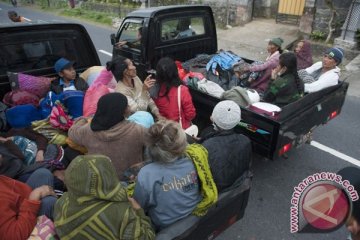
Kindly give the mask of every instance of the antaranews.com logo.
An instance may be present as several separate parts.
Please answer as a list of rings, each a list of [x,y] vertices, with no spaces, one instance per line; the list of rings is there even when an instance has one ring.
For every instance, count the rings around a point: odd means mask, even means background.
[[[329,232],[334,231],[344,224],[351,211],[352,202],[359,199],[358,193],[348,180],[343,181],[342,176],[329,172],[321,172],[309,176],[299,183],[294,189],[291,200],[290,215],[290,233]]]

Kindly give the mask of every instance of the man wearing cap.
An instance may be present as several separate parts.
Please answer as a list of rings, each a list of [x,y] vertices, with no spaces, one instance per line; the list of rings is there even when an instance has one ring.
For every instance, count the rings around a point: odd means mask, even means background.
[[[305,84],[305,92],[308,93],[316,92],[328,87],[333,86],[338,84],[340,73],[340,68],[337,67],[341,62],[344,55],[343,50],[339,48],[329,48],[325,53],[323,57],[322,61],[317,62],[304,70],[300,70],[299,73],[300,79],[301,77]]]
[[[213,124],[213,129],[211,131],[201,138],[200,142],[208,151],[209,163],[214,180],[219,192],[231,186],[245,171],[249,169],[252,155],[251,142],[245,135],[235,133],[234,129],[241,119],[241,109],[234,101],[226,100],[218,103],[213,110],[211,117]]]
[[[85,92],[88,88],[88,84],[82,79],[77,77],[76,71],[75,70],[73,66],[74,64],[75,63],[64,58],[61,58],[55,63],[54,68],[56,73],[58,74],[59,78],[51,82],[50,91],[52,91],[58,94],[62,93],[63,91],[76,90],[84,91]]]

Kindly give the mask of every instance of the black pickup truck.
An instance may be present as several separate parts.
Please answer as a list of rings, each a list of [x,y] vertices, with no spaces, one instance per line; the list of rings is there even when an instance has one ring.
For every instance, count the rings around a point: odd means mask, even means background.
[[[195,57],[199,54],[215,54],[217,50],[217,43],[216,28],[211,8],[206,6],[173,6],[143,9],[132,12],[124,19],[117,33],[110,36],[113,45],[118,42],[133,42],[137,41],[141,44],[125,46],[120,48],[115,45],[113,49],[113,57],[121,55],[134,61],[137,67],[139,76],[145,78],[147,70],[155,68],[157,62],[161,57],[168,56],[183,62]],[[280,114],[273,116],[269,116],[255,112],[247,108],[242,108],[242,121],[236,130],[251,138],[254,152],[269,159],[274,159],[285,154],[289,150],[303,143],[306,135],[320,125],[325,124],[336,116],[340,114],[345,98],[348,86],[347,82],[341,82],[337,85],[318,92],[309,94],[297,101],[282,108]],[[201,127],[210,124],[209,120],[213,107],[221,100],[191,88],[192,99],[197,110],[197,117],[194,122]],[[179,27],[184,20],[191,24],[191,33],[186,36],[179,37]],[[246,59],[250,63],[252,60]]]
[[[76,62],[75,69],[79,74],[89,67],[101,65],[100,61],[95,48],[86,30],[82,25],[69,23],[45,23],[37,24],[31,23],[23,24],[19,23],[0,27],[0,97],[3,98],[4,94],[11,90],[8,76],[8,72],[20,72],[36,76],[43,76],[52,77],[56,75],[53,67],[55,63],[61,56]],[[190,216],[159,232],[155,238],[160,239],[212,239],[216,237],[228,227],[243,217],[249,196],[252,176],[251,172],[247,171],[237,180],[235,184],[222,194],[220,194],[217,202],[204,217],[200,217]]]

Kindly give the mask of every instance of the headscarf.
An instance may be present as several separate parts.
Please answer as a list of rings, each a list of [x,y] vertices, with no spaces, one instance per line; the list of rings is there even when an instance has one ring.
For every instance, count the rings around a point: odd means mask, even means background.
[[[143,214],[136,213],[130,205],[128,201],[126,191],[119,181],[115,170],[109,158],[101,155],[77,156],[71,163],[65,173],[65,182],[68,190],[55,204],[55,215],[54,219],[57,232],[61,239],[87,239],[91,237],[95,239],[153,239],[155,236],[150,224],[150,220]]]
[[[128,102],[126,96],[120,93],[110,93],[103,96],[99,99],[96,112],[90,126],[93,131],[100,131],[107,130],[124,120],[125,109],[126,110],[128,106]]]
[[[311,48],[310,42],[303,40],[303,46],[300,50],[300,51],[296,53],[297,61],[297,70],[304,69],[311,66],[313,64]]]
[[[148,112],[144,111],[137,111],[128,118],[129,121],[134,122],[141,125],[146,128],[150,128],[154,123],[154,119],[152,115]]]

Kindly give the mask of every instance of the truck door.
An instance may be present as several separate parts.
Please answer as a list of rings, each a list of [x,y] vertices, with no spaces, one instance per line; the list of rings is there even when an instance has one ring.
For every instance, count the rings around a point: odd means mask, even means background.
[[[115,38],[116,42],[113,49],[113,58],[116,58],[118,56],[122,56],[129,59],[133,61],[134,64],[137,68],[138,72],[144,72],[145,67],[142,60],[142,53],[144,46],[144,42],[143,44],[144,38],[141,36],[144,36],[143,31],[143,18],[129,18],[124,21],[119,29]],[[143,76],[138,76],[142,79]]]

